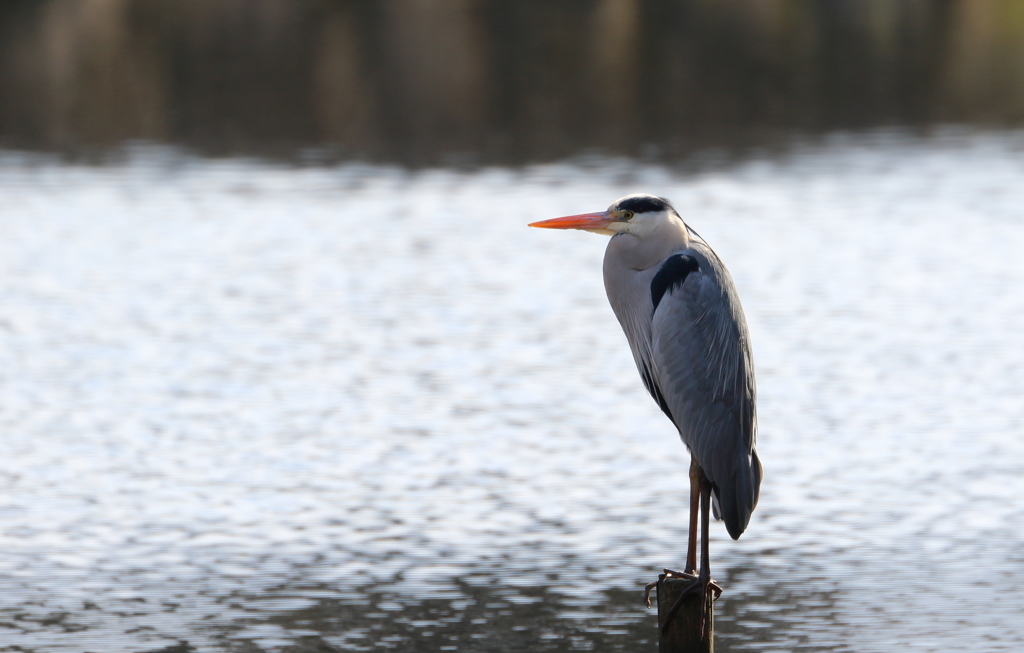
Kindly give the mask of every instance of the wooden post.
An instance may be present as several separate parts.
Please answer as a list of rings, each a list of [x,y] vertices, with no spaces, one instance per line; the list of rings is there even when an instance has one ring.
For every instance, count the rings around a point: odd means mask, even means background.
[[[663,628],[665,618],[682,590],[692,582],[692,578],[670,576],[660,579],[657,585],[657,595],[659,630],[659,653],[713,653],[713,602],[707,606],[707,619],[702,637],[701,627],[705,592],[695,592],[685,598],[672,620],[666,632]]]

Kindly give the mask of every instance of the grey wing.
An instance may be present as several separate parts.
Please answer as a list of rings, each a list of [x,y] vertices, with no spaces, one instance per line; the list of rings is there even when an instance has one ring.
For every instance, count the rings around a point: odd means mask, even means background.
[[[759,496],[761,468],[755,449],[756,414],[755,410],[756,394],[752,356],[745,320],[731,278],[714,253],[701,247],[683,252],[697,260],[698,267],[679,284],[667,289],[656,304],[652,325],[652,355],[656,380],[665,404],[683,439],[711,482],[719,510],[731,536],[736,540],[745,529]]]

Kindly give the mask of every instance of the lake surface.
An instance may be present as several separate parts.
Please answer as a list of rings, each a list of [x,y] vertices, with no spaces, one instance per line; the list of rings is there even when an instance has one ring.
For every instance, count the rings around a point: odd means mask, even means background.
[[[355,165],[302,169],[240,160],[208,161],[161,150],[140,150],[122,162],[94,168],[8,152],[0,161],[0,651],[226,651],[655,651],[657,617],[641,603],[642,586],[685,555],[688,454],[641,384],[601,286],[602,236],[526,229],[527,221],[603,208],[626,192],[666,195],[726,261],[738,285],[752,333],[759,390],[759,451],[766,470],[760,505],[738,543],[713,523],[712,572],[726,590],[716,606],[718,651],[1020,651],[1024,638],[1024,134],[999,132],[910,139],[885,133],[827,141],[697,174],[615,159],[514,169],[406,171]]]

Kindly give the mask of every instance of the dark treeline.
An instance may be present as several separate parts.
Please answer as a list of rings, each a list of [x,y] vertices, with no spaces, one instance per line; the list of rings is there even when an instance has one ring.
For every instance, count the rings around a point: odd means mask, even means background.
[[[556,158],[584,151],[675,157],[709,146],[754,144],[778,134],[891,125],[918,126],[952,122],[1017,125],[1024,117],[1024,2],[1008,0],[6,0],[0,4],[0,146],[73,152],[94,150],[137,139],[183,145],[207,153],[289,154],[313,146],[343,157],[420,164],[457,160],[512,163]]]

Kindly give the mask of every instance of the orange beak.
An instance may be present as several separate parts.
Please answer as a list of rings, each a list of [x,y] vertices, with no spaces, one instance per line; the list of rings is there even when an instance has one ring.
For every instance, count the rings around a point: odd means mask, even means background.
[[[588,213],[556,218],[531,223],[527,226],[538,228],[559,229],[605,230],[606,230],[610,224],[617,220],[607,211]]]

